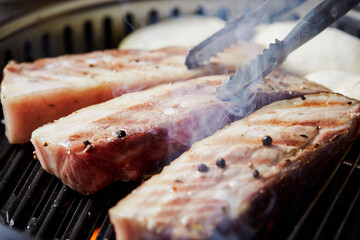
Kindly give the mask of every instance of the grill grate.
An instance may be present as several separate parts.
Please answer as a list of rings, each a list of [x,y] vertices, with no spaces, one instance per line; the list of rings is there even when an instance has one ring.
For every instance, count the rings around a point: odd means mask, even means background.
[[[287,239],[291,240],[300,239],[360,239],[360,230],[353,227],[360,221],[360,199],[359,201],[360,189],[359,185],[360,177],[360,151],[360,139],[358,139],[338,163],[319,178],[317,182],[298,197],[298,199],[285,208],[283,212],[272,222],[268,226],[265,233],[271,239]]]
[[[20,230],[22,238],[51,239],[90,239],[95,229],[99,230],[97,239],[114,239],[115,235],[107,213],[110,207],[136,187],[139,183],[116,183],[91,196],[84,196],[66,187],[56,178],[46,173],[33,157],[31,144],[19,145],[10,145],[5,138],[4,127],[1,123],[0,130],[0,206],[0,235],[11,229],[10,233]],[[224,19],[230,19],[239,12],[250,11],[249,3],[235,5],[244,9],[223,7],[230,1],[207,0],[205,7],[203,1],[183,1],[187,4],[181,4],[177,1],[134,1],[135,3],[124,6],[127,11],[119,9],[118,0],[105,0],[96,5],[82,9],[77,17],[64,10],[64,16],[43,18],[50,24],[45,26],[40,25],[32,32],[31,24],[18,31],[19,35],[13,34],[6,37],[0,34],[0,69],[13,57],[20,61],[52,56],[68,53],[81,52],[104,48],[114,48],[123,36],[131,32],[143,22],[150,24],[166,17],[175,17],[192,13],[203,15],[217,15]],[[343,158],[319,178],[317,182],[286,207],[279,215],[258,232],[257,239],[360,239],[360,224],[360,163],[360,139],[358,139]],[[360,38],[360,20],[346,17],[337,23],[337,27]],[[289,14],[291,19],[300,17],[302,12]],[[259,1],[252,1],[255,6]]]

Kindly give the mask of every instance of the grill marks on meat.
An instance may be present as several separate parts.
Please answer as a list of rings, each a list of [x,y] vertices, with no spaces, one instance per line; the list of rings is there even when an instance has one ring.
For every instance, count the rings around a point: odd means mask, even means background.
[[[240,105],[229,102],[223,102],[216,98],[216,88],[226,76],[210,76],[172,84],[163,85],[150,89],[134,93],[127,94],[104,103],[85,108],[34,131],[31,140],[36,150],[37,156],[45,170],[58,177],[66,184],[72,188],[84,194],[93,193],[105,186],[117,180],[125,181],[136,180],[141,180],[155,173],[171,159],[175,156],[188,149],[194,142],[210,135],[234,119],[241,118],[253,111],[255,107],[260,107],[270,102],[309,92],[317,92],[327,90],[323,87],[283,72],[274,72],[282,77],[274,78],[270,75],[266,80],[264,85],[260,83],[252,92],[260,96],[252,101],[244,102]],[[122,129],[127,135],[119,138],[117,133]],[[287,85],[275,84],[280,80]],[[84,145],[84,140],[91,144]],[[289,95],[289,88],[293,93]],[[268,84],[274,86],[270,88]]]
[[[4,70],[4,77],[1,87],[1,99],[6,125],[6,135],[10,143],[23,143],[29,141],[32,131],[44,124],[69,114],[78,109],[105,101],[128,92],[132,92],[151,87],[159,84],[189,79],[200,76],[212,74],[219,71],[221,64],[217,67],[188,70],[184,64],[188,49],[179,47],[174,47],[151,51],[129,50],[112,50],[42,59],[38,60],[33,63],[20,63],[10,62]]]
[[[110,210],[110,217],[116,231],[117,239],[196,239],[232,237],[238,239],[253,233],[253,227],[257,227],[276,211],[281,204],[305,186],[311,184],[323,170],[336,161],[336,157],[341,153],[352,140],[360,135],[360,105],[358,101],[336,94],[321,94],[306,95],[306,99],[298,98],[276,102],[264,107],[244,119],[233,123],[209,137],[194,144],[191,148],[168,166],[159,174],[148,180]],[[226,168],[221,168],[215,165],[218,158],[226,159]],[[261,139],[265,136],[273,138],[270,146],[264,146]],[[196,167],[200,164],[205,164],[208,168],[208,172],[199,172]]]
[[[179,152],[186,150],[193,142],[211,134],[215,126],[200,128],[201,121],[210,122],[214,118],[213,125],[222,126],[226,124],[226,110],[215,96],[215,87],[220,84],[224,76],[214,76],[173,84],[162,85],[148,90],[127,94],[104,103],[85,108],[34,131],[31,140],[34,145],[39,159],[44,169],[60,178],[67,185],[84,194],[93,193],[105,186],[119,179],[123,181],[140,180],[157,169],[157,165],[163,165],[167,158]],[[84,140],[89,141],[92,146],[91,151],[85,151]],[[125,131],[126,136],[119,138],[117,133],[121,130]],[[202,89],[197,89],[195,85],[202,85]],[[215,118],[218,114],[225,117]],[[48,146],[43,146],[45,141]]]

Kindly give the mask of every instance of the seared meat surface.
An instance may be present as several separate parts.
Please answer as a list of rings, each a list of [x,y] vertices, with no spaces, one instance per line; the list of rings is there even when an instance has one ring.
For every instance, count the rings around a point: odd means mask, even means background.
[[[31,140],[35,147],[37,156],[45,170],[58,177],[66,184],[72,188],[84,194],[94,193],[105,186],[117,180],[125,181],[136,180],[141,180],[155,173],[173,157],[188,149],[194,142],[206,137],[235,119],[241,118],[252,112],[257,108],[277,100],[288,98],[306,93],[325,91],[326,88],[284,72],[274,72],[267,77],[262,84],[255,85],[248,97],[241,103],[223,102],[216,98],[216,88],[226,76],[209,76],[178,83],[162,85],[151,89],[127,94],[104,103],[82,109],[68,116],[39,128],[33,132]]]
[[[217,67],[188,70],[184,63],[188,48],[172,47],[151,51],[129,50],[111,50],[36,60],[34,63],[20,63],[10,62],[4,70],[4,77],[1,87],[1,98],[6,126],[6,135],[10,143],[23,143],[30,140],[31,132],[42,125],[67,115],[80,108],[106,101],[122,94],[152,87],[159,84],[189,79],[199,76],[212,74],[218,71]],[[238,54],[239,63],[247,58]]]
[[[144,183],[110,210],[110,218],[115,228],[117,239],[247,239],[258,225],[272,215],[285,200],[305,186],[311,184],[323,170],[336,161],[339,154],[343,152],[350,142],[358,137],[360,132],[360,103],[339,94],[329,93],[323,93],[303,96],[289,100],[278,101],[262,108],[244,119],[234,122],[211,136],[196,143],[190,149],[175,160],[160,173]]]

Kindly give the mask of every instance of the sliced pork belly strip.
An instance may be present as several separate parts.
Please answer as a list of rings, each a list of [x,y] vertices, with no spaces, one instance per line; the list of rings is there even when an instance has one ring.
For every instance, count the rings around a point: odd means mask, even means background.
[[[209,76],[178,83],[162,85],[154,88],[134,93],[129,93],[104,103],[88,107],[37,129],[33,132],[31,141],[35,147],[38,158],[45,170],[58,177],[66,184],[72,188],[84,194],[93,193],[105,186],[117,180],[126,181],[143,179],[147,176],[153,174],[165,164],[169,158],[186,150],[195,142],[211,134],[236,118],[240,118],[252,112],[256,108],[276,100],[287,98],[309,92],[318,92],[327,89],[287,73],[275,72],[265,79],[265,83],[254,86],[253,93],[259,96],[253,103],[250,99],[234,107],[235,103],[223,102],[216,98],[216,88],[226,76]]]
[[[6,126],[6,135],[10,143],[23,143],[29,141],[32,131],[42,125],[69,114],[80,108],[106,101],[127,92],[131,92],[152,87],[159,84],[189,79],[200,76],[213,74],[220,71],[224,73],[224,68],[232,69],[248,59],[245,53],[240,47],[235,51],[217,59],[212,66],[194,70],[188,70],[184,63],[188,49],[180,47],[172,47],[153,51],[127,50],[115,50],[101,51],[85,54],[71,55],[54,58],[41,59],[32,63],[20,63],[10,62],[4,70],[4,77],[1,87],[1,98]],[[235,66],[228,62],[229,55],[238,61]],[[224,59],[224,64],[221,64],[222,59]]]
[[[359,135],[360,113],[360,105],[358,101],[337,94],[323,93],[276,102],[262,108],[244,119],[233,123],[209,137],[197,142],[186,152],[168,166],[159,174],[154,176],[140,186],[110,210],[110,218],[115,228],[117,239],[225,239],[230,236],[234,239],[246,239],[247,235],[254,233],[252,229],[262,222],[277,209],[282,201],[313,181],[327,166],[335,161],[337,156]],[[273,139],[270,145],[263,144],[263,136],[269,136]],[[218,158],[223,158],[226,162],[225,167],[216,164]],[[207,165],[207,171],[199,172],[199,164]]]

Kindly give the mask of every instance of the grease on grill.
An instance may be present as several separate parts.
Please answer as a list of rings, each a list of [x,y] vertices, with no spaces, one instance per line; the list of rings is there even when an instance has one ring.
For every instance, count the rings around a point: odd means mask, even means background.
[[[36,153],[36,151],[33,151],[33,159],[38,160]]]

